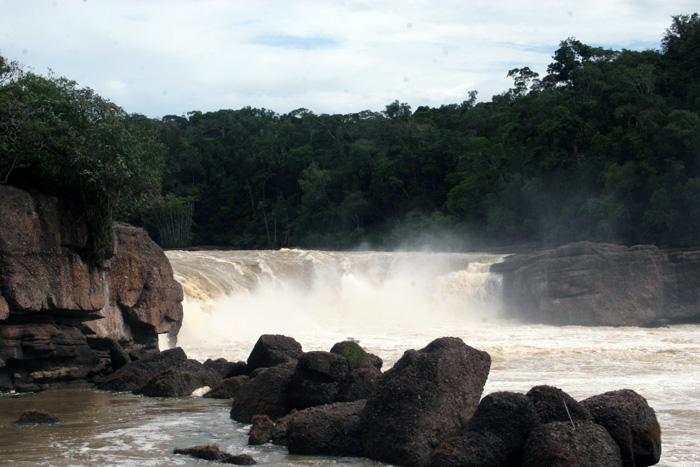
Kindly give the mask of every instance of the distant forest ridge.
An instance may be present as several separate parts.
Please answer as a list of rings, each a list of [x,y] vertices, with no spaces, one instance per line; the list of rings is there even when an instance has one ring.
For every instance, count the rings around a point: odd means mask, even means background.
[[[64,78],[40,78],[3,59],[0,75],[0,181],[18,186],[38,187],[81,202],[97,235],[113,217],[143,225],[162,246],[210,245],[239,248],[302,247],[344,249],[360,247],[462,249],[529,243],[552,245],[581,240],[680,247],[700,244],[700,17],[696,14],[674,16],[657,50],[619,51],[586,45],[572,37],[561,42],[544,77],[525,66],[508,71],[514,87],[479,104],[474,90],[463,103],[414,109],[396,100],[380,112],[317,115],[303,108],[284,114],[250,107],[152,119],[130,114]],[[110,238],[105,232],[96,236],[95,251]]]

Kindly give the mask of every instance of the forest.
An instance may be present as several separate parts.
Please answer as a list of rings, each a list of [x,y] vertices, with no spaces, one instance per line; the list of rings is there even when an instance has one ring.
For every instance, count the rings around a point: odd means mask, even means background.
[[[196,111],[153,119],[127,112],[67,78],[37,76],[0,57],[0,183],[42,190],[80,203],[94,235],[92,251],[102,258],[111,240],[109,227],[115,218],[144,226],[163,247],[210,246],[250,249],[296,247],[335,249],[368,248],[435,248],[457,250],[527,244],[550,246],[581,240],[627,244],[654,244],[665,248],[700,245],[700,17],[696,14],[674,16],[657,50],[613,50],[584,44],[572,37],[561,41],[543,77],[526,66],[506,71],[514,87],[479,103],[477,91],[471,91],[463,102],[434,108],[422,106],[415,109],[396,100],[380,111],[318,115],[302,107],[286,114],[251,107],[205,113]]]

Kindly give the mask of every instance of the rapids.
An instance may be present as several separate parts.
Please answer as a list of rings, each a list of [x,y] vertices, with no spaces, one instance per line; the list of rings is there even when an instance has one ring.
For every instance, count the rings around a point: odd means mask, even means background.
[[[700,443],[697,428],[700,423],[700,325],[685,325],[658,329],[529,325],[507,320],[500,316],[499,278],[488,271],[490,264],[502,260],[501,255],[441,253],[326,252],[299,250],[273,251],[171,251],[167,254],[185,291],[185,318],[178,342],[192,359],[221,358],[244,361],[261,333],[280,333],[294,337],[307,350],[328,350],[336,342],[352,337],[385,361],[384,370],[391,367],[405,350],[422,348],[438,336],[455,336],[492,356],[492,366],[484,394],[501,390],[525,392],[538,383],[557,386],[579,400],[603,392],[629,387],[645,397],[656,412],[662,430],[663,452],[659,466],[700,465]],[[230,402],[197,398],[155,399],[97,391],[85,386],[70,386],[32,395],[0,398],[0,464],[18,466],[43,465],[66,466],[113,465],[135,466],[204,465],[199,461],[172,454],[172,448],[213,443],[230,452],[251,454],[261,465],[326,466],[337,465],[370,466],[380,464],[364,459],[289,456],[284,448],[269,445],[247,446],[247,427],[228,418]],[[64,421],[56,426],[20,427],[11,425],[26,407],[52,411]]]

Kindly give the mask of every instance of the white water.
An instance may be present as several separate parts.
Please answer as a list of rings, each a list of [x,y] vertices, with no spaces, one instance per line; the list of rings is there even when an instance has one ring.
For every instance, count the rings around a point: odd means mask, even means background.
[[[700,326],[688,325],[660,329],[527,325],[499,318],[499,277],[488,272],[489,265],[502,259],[495,255],[418,253],[341,253],[294,250],[276,251],[168,252],[177,278],[186,290],[185,317],[179,343],[192,358],[224,357],[230,360],[245,360],[260,334],[279,333],[294,337],[307,350],[328,350],[336,342],[351,337],[360,341],[361,346],[383,358],[388,369],[407,349],[423,347],[435,338],[448,335],[462,338],[467,344],[490,353],[493,363],[484,393],[502,390],[525,392],[537,384],[555,385],[579,400],[607,391],[628,388],[639,392],[655,409],[662,428],[663,452],[661,466],[699,465],[700,445],[697,427],[700,422],[700,346],[697,337]]]

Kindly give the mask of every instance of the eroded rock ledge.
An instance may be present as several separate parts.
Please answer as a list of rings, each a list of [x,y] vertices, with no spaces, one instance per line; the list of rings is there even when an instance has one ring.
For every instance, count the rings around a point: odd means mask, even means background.
[[[182,288],[173,278],[172,269],[163,252],[143,230],[123,224],[115,225],[114,256],[109,263],[99,268],[88,266],[81,256],[87,244],[88,230],[76,212],[67,204],[53,197],[31,194],[12,187],[0,186],[0,217],[3,221],[0,231],[0,390],[36,390],[49,383],[83,379],[111,370],[114,360],[123,363],[126,355],[158,348],[158,334],[176,335],[182,323]]]
[[[628,247],[617,245],[580,242],[537,253],[514,255],[491,267],[491,271],[503,275],[503,312],[505,316],[538,323],[568,325],[646,326],[680,322],[700,322],[700,250],[666,251],[650,245]]]

